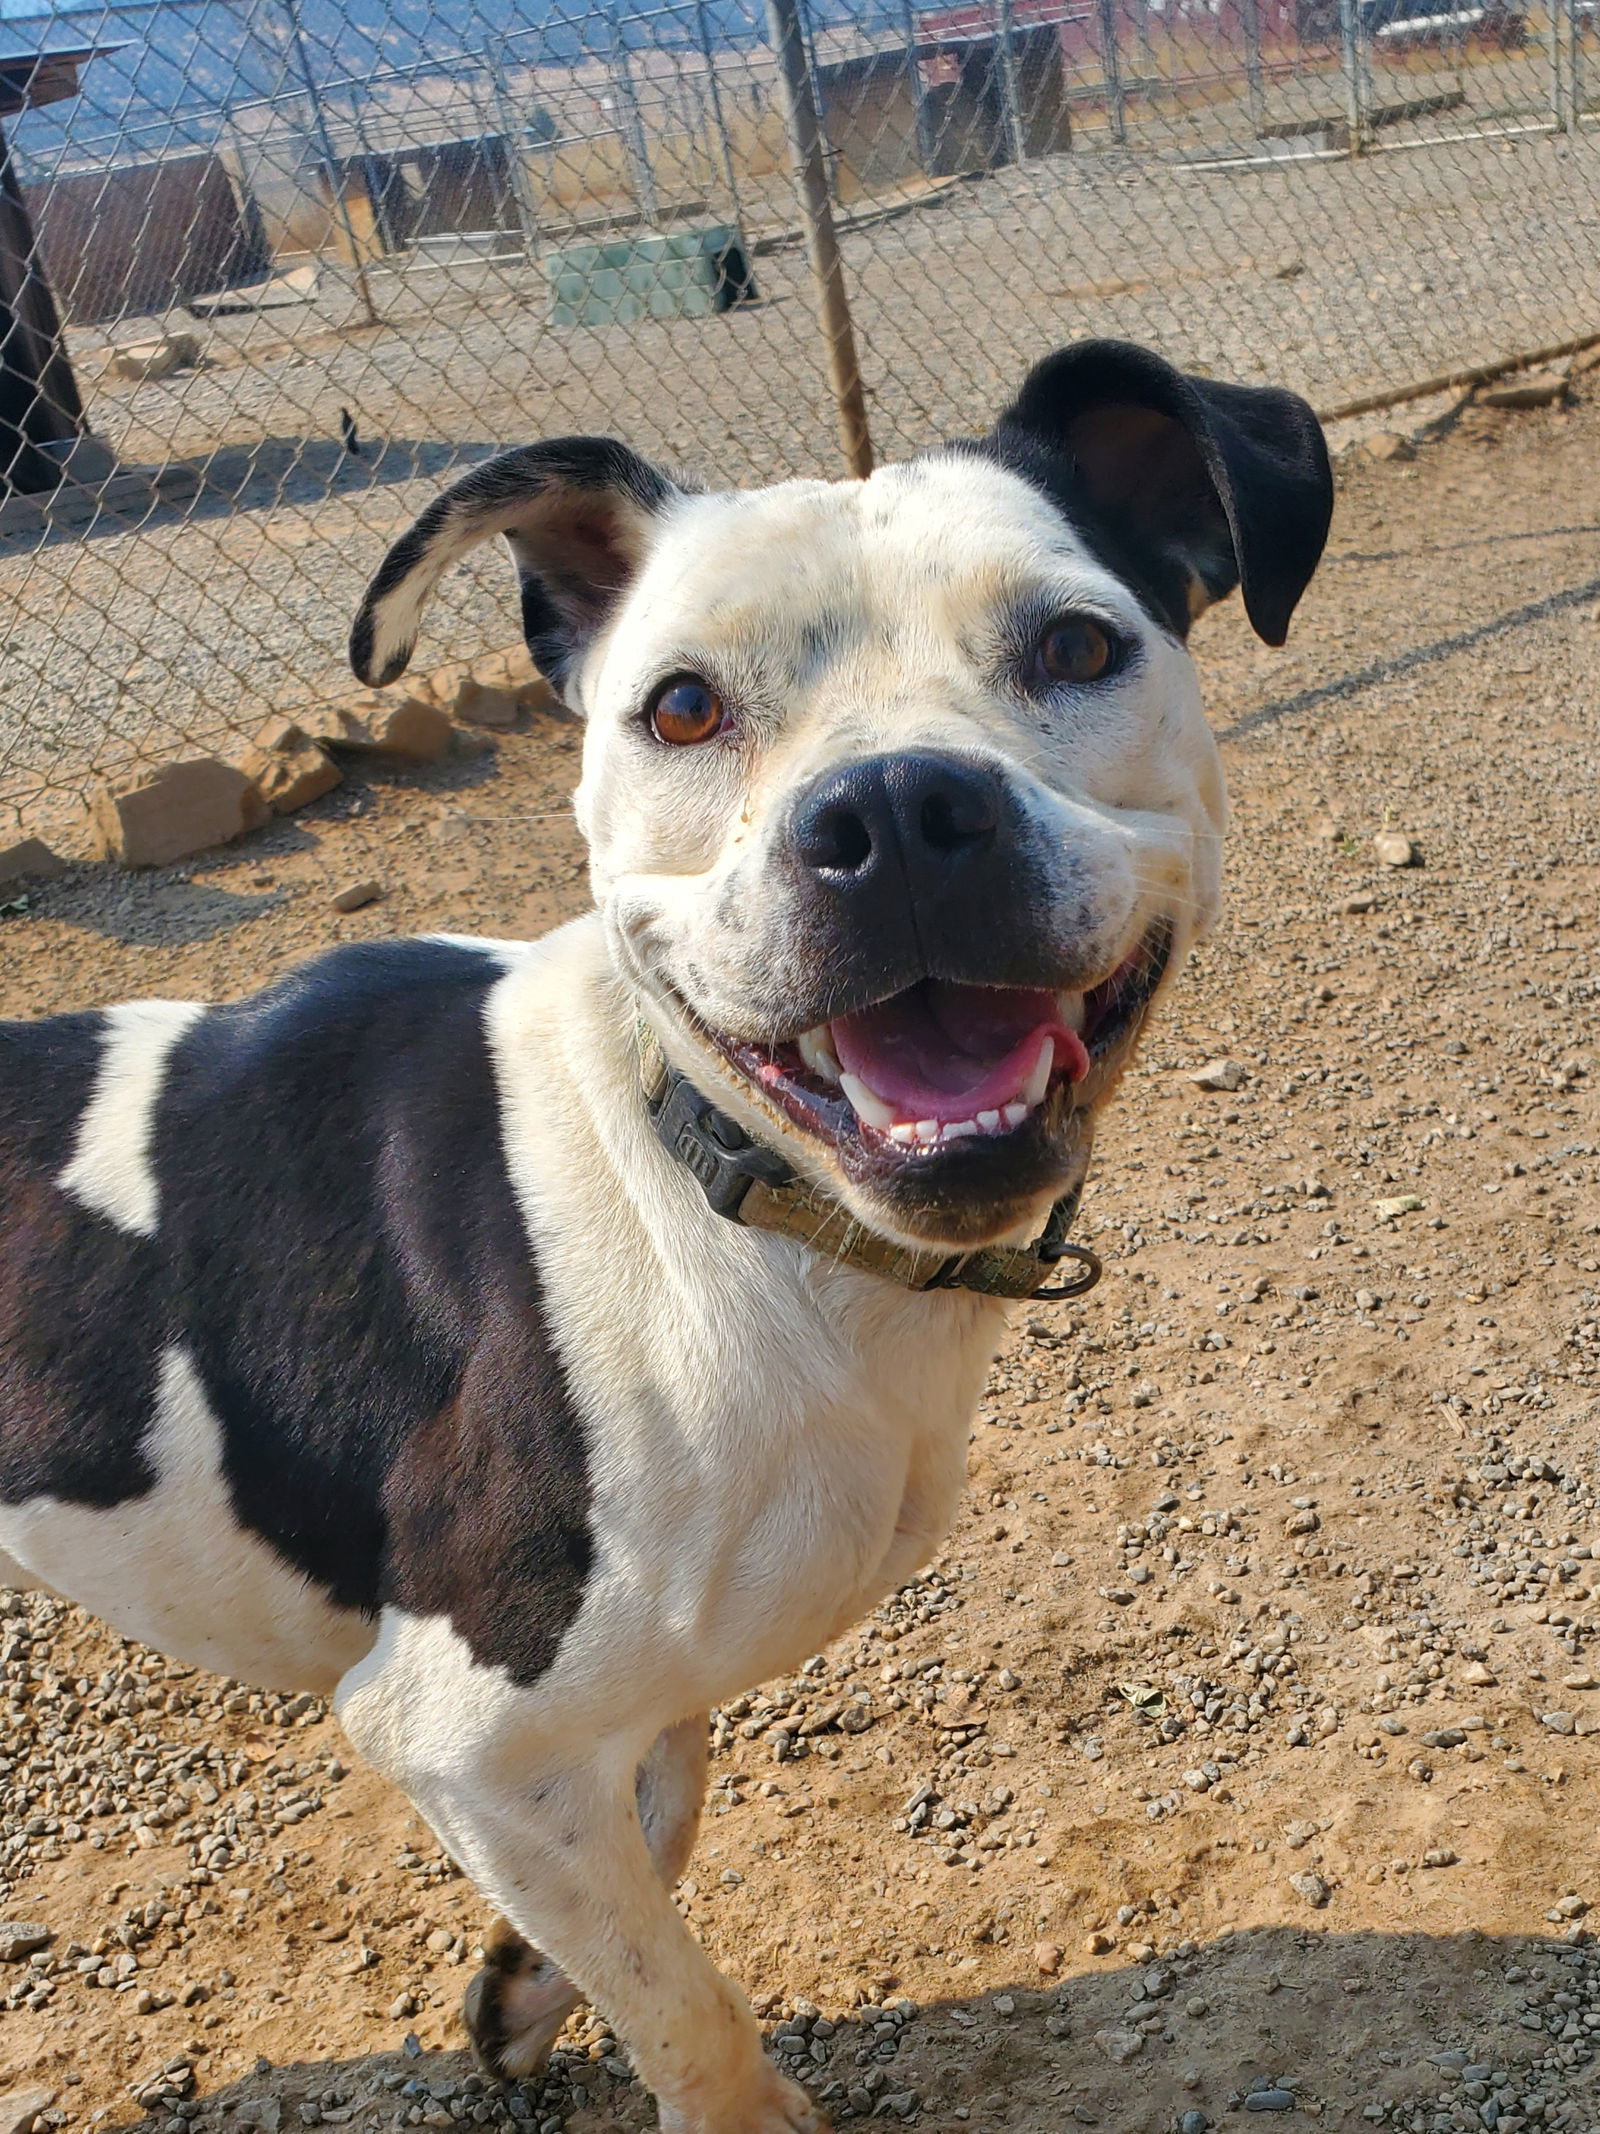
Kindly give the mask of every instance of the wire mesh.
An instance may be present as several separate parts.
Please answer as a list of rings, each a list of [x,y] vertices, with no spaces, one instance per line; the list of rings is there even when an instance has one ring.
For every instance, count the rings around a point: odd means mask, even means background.
[[[503,0],[140,0],[26,13],[33,0],[0,2],[0,599],[0,817],[140,761],[232,747],[264,719],[343,692],[342,637],[360,587],[384,544],[451,472],[511,442],[594,429],[728,482],[843,471],[837,399],[851,375],[879,459],[982,426],[1030,360],[1082,333],[1120,333],[1212,374],[1293,384],[1326,411],[1600,333],[1600,0],[848,0],[774,1],[774,29],[753,0],[680,0],[592,9]],[[492,562],[453,585],[430,625],[439,663],[512,642],[516,627]],[[854,349],[817,296],[819,217],[831,228]],[[801,104],[779,66],[785,22],[798,42]]]

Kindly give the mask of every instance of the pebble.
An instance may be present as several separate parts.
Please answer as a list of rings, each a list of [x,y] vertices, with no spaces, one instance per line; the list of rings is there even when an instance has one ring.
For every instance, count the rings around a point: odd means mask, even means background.
[[[1211,2123],[1206,2113],[1196,2109],[1191,2109],[1182,2114],[1179,2124],[1179,2134],[1209,2134]]]
[[[352,913],[382,898],[383,886],[376,880],[369,879],[352,884],[337,892],[329,899],[330,909],[342,914]]]
[[[1409,867],[1417,863],[1420,857],[1419,850],[1415,842],[1409,835],[1402,832],[1388,830],[1377,833],[1372,840],[1374,854],[1383,865],[1395,868]]]
[[[0,2134],[29,2134],[38,2115],[50,2109],[55,2104],[55,2092],[39,2087],[31,2087],[0,2093]]]
[[[1054,1976],[1059,1970],[1065,1954],[1062,1947],[1054,1942],[1040,1941],[1033,1946],[1033,1961],[1038,1971],[1045,1976]]]
[[[15,1963],[49,1946],[54,1937],[53,1929],[42,1923],[31,1921],[0,1922],[0,1962]]]
[[[1278,2087],[1248,2093],[1244,2099],[1244,2109],[1254,2112],[1284,2112],[1294,2109],[1297,2101],[1293,2093]]]
[[[1143,2051],[1144,2037],[1140,2031],[1119,2027],[1106,2027],[1094,2032],[1094,2043],[1101,2053],[1116,2066],[1126,2066]]]
[[[1576,1721],[1575,1715],[1569,1711],[1555,1710],[1540,1714],[1540,1724],[1550,1731],[1562,1735],[1569,1735],[1574,1732]]]
[[[1212,1092],[1234,1093],[1242,1089],[1248,1078],[1248,1071],[1239,1061],[1219,1057],[1188,1073],[1187,1078],[1195,1087]]]
[[[1329,1902],[1332,1894],[1332,1888],[1322,1875],[1312,1870],[1304,1870],[1288,1877],[1288,1885],[1293,1892],[1314,1908],[1321,1908]]]

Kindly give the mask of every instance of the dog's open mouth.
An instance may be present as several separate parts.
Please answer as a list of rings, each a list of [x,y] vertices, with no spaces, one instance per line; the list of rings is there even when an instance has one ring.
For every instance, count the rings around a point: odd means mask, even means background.
[[[1109,976],[1085,992],[993,986],[929,979],[769,1046],[727,1036],[714,1040],[731,1063],[792,1121],[838,1144],[848,1139],[889,1156],[923,1155],[964,1142],[1001,1141],[1034,1129],[1093,1099],[1135,1034],[1168,963],[1172,934],[1163,926],[1153,931]]]

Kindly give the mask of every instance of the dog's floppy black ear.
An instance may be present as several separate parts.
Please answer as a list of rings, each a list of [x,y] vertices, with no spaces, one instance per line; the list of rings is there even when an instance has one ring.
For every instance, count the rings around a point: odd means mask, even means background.
[[[577,650],[603,622],[643,561],[655,520],[681,493],[664,474],[614,439],[572,436],[518,448],[478,465],[441,494],[391,548],[369,586],[352,627],[348,657],[357,677],[370,686],[385,686],[406,671],[428,599],[445,571],[494,534],[506,536],[519,574],[524,634],[535,663],[559,688]]]
[[[1308,403],[1286,390],[1239,386],[1186,375],[1149,350],[1114,340],[1087,340],[1059,350],[1036,365],[997,424],[991,444],[1004,457],[1064,462],[1068,488],[1109,532],[1121,562],[1130,562],[1180,635],[1198,611],[1240,585],[1249,622],[1268,644],[1283,644],[1291,616],[1321,557],[1333,509],[1332,477],[1322,428]]]

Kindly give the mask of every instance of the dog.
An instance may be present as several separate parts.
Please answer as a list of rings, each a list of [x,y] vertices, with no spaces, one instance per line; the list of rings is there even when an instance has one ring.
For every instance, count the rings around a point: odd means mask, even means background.
[[[666,2134],[800,2134],[823,2123],[669,1900],[697,1834],[711,1705],[796,1664],[913,1575],[942,1539],[962,1485],[969,1426],[1012,1297],[1074,1292],[1095,1270],[1067,1238],[1098,1116],[1187,950],[1217,912],[1226,790],[1185,639],[1194,616],[1237,586],[1256,632],[1278,645],[1326,542],[1333,490],[1320,426],[1296,396],[1184,376],[1153,352],[1090,340],[1041,361],[991,431],[853,481],[704,494],[610,440],[569,438],[505,452],[447,489],[388,553],[353,625],[352,666],[372,686],[402,674],[436,581],[491,536],[510,544],[530,653],[587,726],[577,813],[590,853],[594,909],[537,943],[439,938],[342,947],[232,1005],[145,1001],[0,1028],[0,1584],[48,1588],[173,1656],[258,1685],[329,1693],[356,1748],[405,1792],[500,1915],[464,2011],[479,2061],[502,2080],[536,2076],[580,1995],[604,2013],[657,2097]]]

